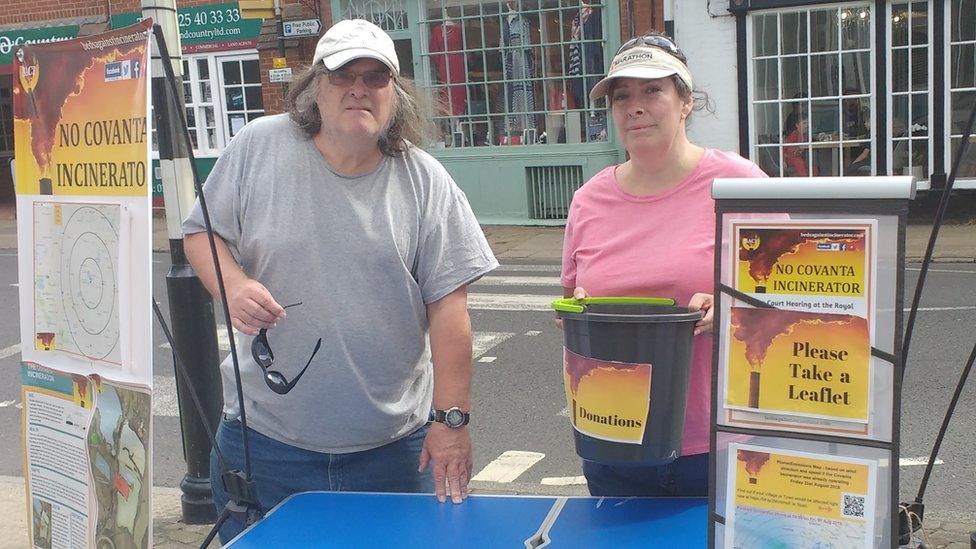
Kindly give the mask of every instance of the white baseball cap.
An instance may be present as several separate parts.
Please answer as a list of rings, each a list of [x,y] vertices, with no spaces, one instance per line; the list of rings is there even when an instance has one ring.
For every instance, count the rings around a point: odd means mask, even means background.
[[[387,33],[371,22],[359,19],[338,21],[319,40],[314,53],[313,64],[322,61],[328,70],[335,70],[352,60],[362,58],[376,59],[388,66],[395,75],[399,75],[399,65],[393,41]]]
[[[626,77],[644,79],[654,79],[677,75],[690,89],[694,88],[691,74],[684,62],[664,49],[647,45],[639,45],[620,52],[616,54],[611,62],[607,76],[598,82],[589,93],[590,101],[595,101],[609,93],[610,85],[613,79]]]

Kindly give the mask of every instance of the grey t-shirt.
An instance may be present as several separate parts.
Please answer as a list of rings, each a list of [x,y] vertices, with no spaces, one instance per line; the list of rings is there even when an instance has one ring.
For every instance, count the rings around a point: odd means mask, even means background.
[[[236,335],[248,425],[267,436],[301,448],[328,453],[347,453],[375,448],[405,436],[425,422],[431,403],[433,381],[426,306],[499,266],[465,198],[444,167],[417,147],[395,157],[384,157],[373,172],[353,178],[334,172],[308,137],[284,114],[259,118],[242,129],[223,152],[203,187],[212,223],[248,275],[265,285],[279,304],[304,303],[287,309],[287,315],[267,336],[276,359],[272,367],[291,381],[306,363],[319,337],[323,343],[305,375],[288,395],[277,395],[267,387],[251,354],[252,336]],[[232,362],[229,356],[221,364],[226,412],[238,412]],[[183,225],[184,234],[205,231],[199,200]]]

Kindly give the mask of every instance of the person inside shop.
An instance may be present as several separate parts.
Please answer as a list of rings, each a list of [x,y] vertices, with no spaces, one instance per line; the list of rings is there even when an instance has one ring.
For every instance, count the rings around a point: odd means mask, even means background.
[[[692,112],[707,106],[707,97],[696,92],[685,56],[668,36],[654,34],[634,38],[624,43],[613,58],[607,75],[590,90],[591,101],[607,95],[610,115],[630,159],[600,171],[575,193],[566,224],[560,281],[566,296],[644,296],[673,298],[679,303],[704,312],[704,317],[695,325],[691,376],[685,416],[681,457],[664,466],[619,467],[585,460],[582,467],[592,496],[705,496],[707,492],[710,409],[711,334],[713,315],[715,217],[711,186],[715,177],[766,177],[759,167],[735,154],[690,142],[685,129]]]
[[[795,145],[793,146],[783,146],[783,153],[784,175],[790,177],[805,177],[811,175],[810,164],[808,160],[809,147],[805,146]],[[784,143],[804,143],[809,141],[809,120],[805,114],[801,113],[796,120],[794,128],[785,138]],[[820,175],[816,165],[814,165],[812,176]]]
[[[311,490],[409,492],[434,492],[439,500],[464,500],[473,462],[469,430],[472,335],[466,286],[498,266],[465,197],[442,165],[418,147],[433,133],[413,86],[402,76],[393,41],[382,29],[364,20],[345,20],[334,25],[319,39],[311,66],[289,86],[289,113],[259,118],[245,126],[224,150],[204,186],[233,324],[237,332],[244,403],[238,402],[230,356],[221,365],[225,405],[216,440],[230,468],[243,468],[240,411],[246,411],[251,468],[260,505],[265,512],[292,493]],[[220,297],[199,200],[183,225],[187,257],[209,292]],[[213,483],[215,505],[220,513],[229,497],[219,479]],[[225,543],[244,528],[240,521],[230,520],[219,533]],[[221,464],[211,455],[211,470],[217,480]]]

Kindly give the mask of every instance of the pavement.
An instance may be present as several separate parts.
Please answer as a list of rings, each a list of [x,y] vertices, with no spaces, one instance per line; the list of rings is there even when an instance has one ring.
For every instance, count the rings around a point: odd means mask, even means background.
[[[562,227],[484,226],[484,231],[495,254],[501,262],[526,261],[545,263],[558,263],[560,259],[563,234]],[[209,526],[196,526],[184,524],[181,519],[180,489],[171,487],[155,487],[154,492],[154,546],[165,548],[198,547],[209,530]],[[26,502],[24,492],[24,478],[0,475],[0,548],[29,546],[26,531]],[[946,223],[941,229],[933,257],[939,262],[976,262],[976,223],[971,221]],[[926,545],[931,548],[970,549],[970,532],[976,529],[976,525],[949,520],[927,514],[925,518],[925,531]],[[931,226],[920,224],[909,224],[906,246],[906,256],[910,261],[923,258],[931,231]],[[16,249],[16,223],[12,210],[0,208],[0,249]],[[155,251],[168,251],[168,238],[163,217],[154,217],[153,246]],[[495,490],[473,484],[472,493],[500,493]],[[513,486],[509,493],[527,493],[530,487]],[[533,485],[532,490],[537,492],[539,487]]]

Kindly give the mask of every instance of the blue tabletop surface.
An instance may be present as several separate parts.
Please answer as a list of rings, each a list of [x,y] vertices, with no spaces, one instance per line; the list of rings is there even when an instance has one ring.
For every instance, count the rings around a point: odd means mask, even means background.
[[[544,547],[705,547],[707,499],[702,498],[651,499],[647,498],[561,498],[553,497],[472,495],[462,504],[438,503],[433,496],[424,494],[400,494],[308,492],[291,496],[227,546],[232,548],[311,547],[481,548],[523,548],[527,542],[545,531],[551,542]]]

